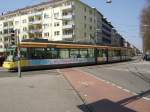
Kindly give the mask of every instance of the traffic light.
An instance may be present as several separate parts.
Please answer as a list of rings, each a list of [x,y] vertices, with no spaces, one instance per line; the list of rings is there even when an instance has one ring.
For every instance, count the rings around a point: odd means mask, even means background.
[[[11,41],[11,45],[16,45],[17,41],[16,40],[16,32],[13,28],[11,31],[10,29]]]

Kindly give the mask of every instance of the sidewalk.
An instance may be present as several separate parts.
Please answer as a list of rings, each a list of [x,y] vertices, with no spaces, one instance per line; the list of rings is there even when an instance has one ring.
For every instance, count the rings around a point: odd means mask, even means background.
[[[146,91],[138,95],[134,95],[121,89],[120,89],[97,78],[88,73],[86,73],[77,69],[63,69],[65,70],[61,70],[61,71],[64,75],[66,78],[72,85],[80,95],[85,102],[87,106],[91,109],[92,112],[150,112],[150,101],[148,100],[143,99],[142,97],[147,96],[145,95],[150,94],[150,91]],[[82,106],[78,107],[81,108],[82,108]]]
[[[81,100],[70,86],[63,76],[58,74],[56,75],[50,73],[47,75],[33,75],[20,78],[16,77],[10,77],[0,78],[0,112],[84,112],[77,106],[83,105],[83,103]]]

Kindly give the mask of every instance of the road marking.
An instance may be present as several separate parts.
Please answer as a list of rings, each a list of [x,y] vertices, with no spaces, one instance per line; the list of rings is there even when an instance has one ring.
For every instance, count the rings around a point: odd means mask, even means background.
[[[6,70],[4,70],[0,69],[0,72],[8,71]]]
[[[89,86],[90,85],[86,82],[81,82],[81,84],[85,86]]]
[[[110,82],[108,81],[104,81],[108,84],[110,84]]]
[[[115,68],[103,68],[106,69],[114,70],[121,71],[127,71],[128,73],[128,70],[127,69]]]
[[[119,71],[124,71],[129,72],[129,70],[127,69],[114,68],[103,68],[106,69]],[[146,70],[148,69],[143,70],[145,69],[141,70],[140,69],[140,73],[150,73],[150,71]],[[137,70],[130,70],[133,72],[137,72]]]
[[[126,89],[122,89],[125,90],[123,91],[130,92],[130,91]]]
[[[149,101],[150,101],[150,98],[144,97],[142,98]]]
[[[93,77],[97,79],[98,80],[102,81],[108,84],[112,84],[111,85],[120,89],[126,92],[130,93],[134,95],[139,95],[136,93],[131,91],[120,86],[112,82],[106,80],[98,77],[87,72],[80,70],[76,68],[74,69],[78,71],[79,71]],[[146,97],[141,97],[145,100],[146,100],[150,101],[150,98]]]

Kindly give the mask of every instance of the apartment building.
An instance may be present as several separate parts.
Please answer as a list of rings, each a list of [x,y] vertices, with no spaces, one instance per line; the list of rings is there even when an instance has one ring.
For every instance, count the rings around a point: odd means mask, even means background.
[[[0,16],[0,48],[6,48],[16,41],[12,38],[11,34],[14,29],[18,29],[19,31],[19,35],[20,41],[24,39],[33,38],[42,38],[47,39],[53,41],[84,41],[94,39],[92,38],[99,40],[98,35],[98,34],[95,29],[101,29],[101,21],[102,16],[99,11],[96,10],[96,9],[89,6],[79,0],[59,0],[55,1],[52,1],[46,2],[36,5],[30,7],[26,7],[22,9],[14,10],[16,11],[9,12]]]
[[[36,5],[27,7],[6,13],[0,16],[0,52],[5,51],[7,47],[11,46],[11,45],[15,44],[16,40],[16,37],[13,37],[12,34],[13,30],[17,29],[19,32],[18,36],[20,40],[32,38],[40,38],[47,39],[51,41],[81,41],[85,42],[86,41],[90,42],[92,41],[95,43],[105,45],[111,45],[112,43],[112,29],[113,27],[110,22],[109,23],[105,17],[95,8],[91,7],[79,0],[51,0],[53,1],[45,2]]]
[[[112,43],[110,44],[113,46],[122,47],[126,47],[125,44],[125,40],[122,35],[118,33],[115,29],[112,29],[111,40]]]

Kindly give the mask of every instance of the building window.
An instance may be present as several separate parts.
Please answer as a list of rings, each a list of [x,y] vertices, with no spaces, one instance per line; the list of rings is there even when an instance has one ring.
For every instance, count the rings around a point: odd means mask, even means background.
[[[84,9],[84,12],[86,12],[86,6]]]
[[[19,21],[15,21],[15,25],[18,25],[19,23]]]
[[[60,25],[59,22],[55,22],[54,25],[56,27]]]
[[[1,39],[0,37],[0,42],[3,41],[2,37]]]
[[[86,29],[86,26],[88,25],[84,24],[84,28]]]
[[[94,18],[94,23],[96,23],[96,20]]]
[[[4,34],[8,34],[9,33],[8,29],[4,29]]]
[[[27,27],[23,27],[23,31],[27,31]]]
[[[47,13],[46,13],[44,13],[44,17],[45,19],[50,17],[49,16]]]
[[[49,37],[49,33],[47,32],[48,33],[44,33],[44,37]]]
[[[43,24],[44,29],[45,29],[49,27],[49,24]]]
[[[13,21],[10,21],[9,24],[9,26],[13,26]]]
[[[60,35],[60,31],[55,31],[54,34],[56,36]]]
[[[63,26],[68,25],[70,23],[67,21],[63,21]]]
[[[69,2],[65,2],[64,5],[67,6],[72,4],[72,3],[68,1]]]
[[[90,22],[92,22],[92,18],[90,18]]]
[[[23,35],[22,39],[25,40],[23,39],[27,39],[27,35]]]
[[[84,36],[85,38],[87,35],[85,31]]]
[[[89,13],[90,14],[92,14],[92,10],[90,8]]]
[[[57,12],[58,13],[54,13],[54,18],[58,18],[59,17],[59,13]]]
[[[63,31],[63,35],[72,35],[73,34],[73,30],[72,29],[68,29]]]
[[[89,29],[92,30],[92,26],[90,26]]]
[[[21,21],[23,22],[21,23],[27,23],[27,20],[25,19]]]
[[[84,16],[85,21],[86,20],[86,16]]]
[[[9,26],[8,25],[8,23],[6,22],[2,25],[5,27]]]

